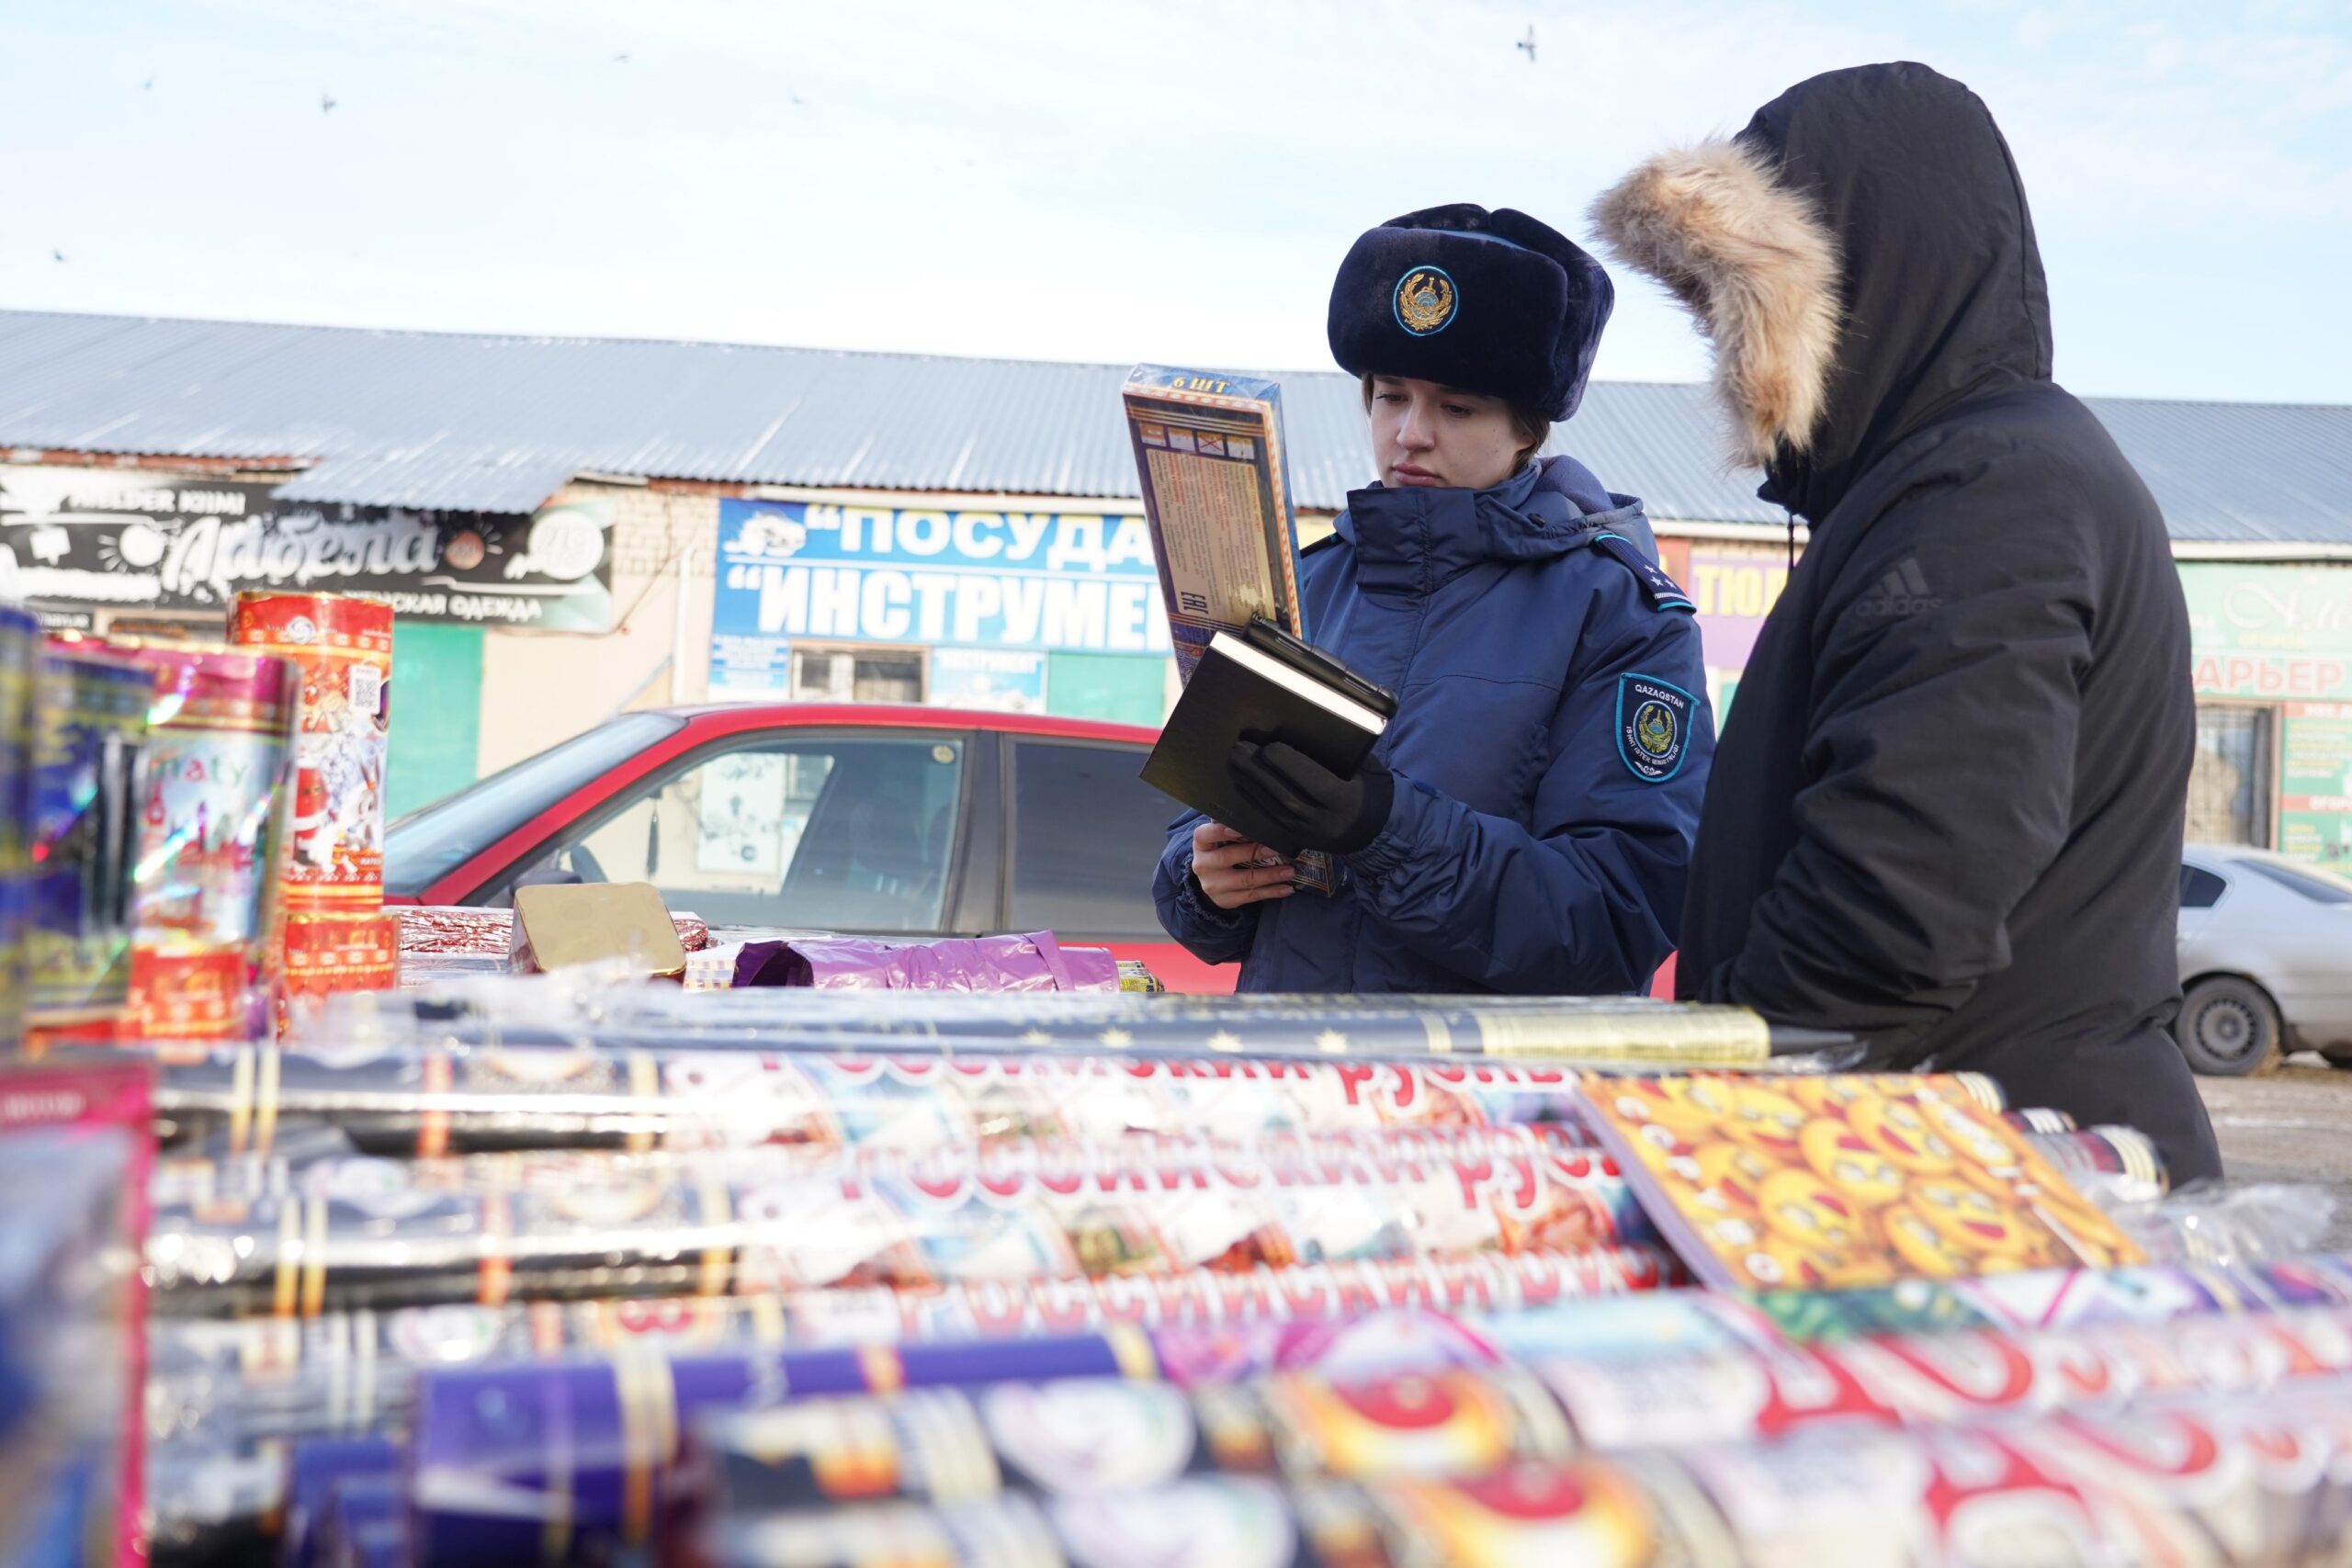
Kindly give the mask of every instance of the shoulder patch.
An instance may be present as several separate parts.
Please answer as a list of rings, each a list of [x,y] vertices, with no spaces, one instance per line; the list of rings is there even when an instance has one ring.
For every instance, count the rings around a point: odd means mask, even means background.
[[[1691,694],[1672,683],[1634,671],[1620,675],[1616,709],[1617,746],[1623,762],[1637,778],[1655,784],[1666,782],[1679,773],[1698,701]]]
[[[1684,592],[1628,537],[1611,532],[1603,532],[1593,536],[1593,546],[1624,565],[1641,583],[1655,610],[1695,612],[1695,604]]]

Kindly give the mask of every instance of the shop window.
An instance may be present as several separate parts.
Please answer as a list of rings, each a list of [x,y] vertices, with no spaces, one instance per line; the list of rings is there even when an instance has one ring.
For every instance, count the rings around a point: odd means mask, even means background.
[[[1180,807],[1136,777],[1144,757],[1140,748],[1019,742],[1013,749],[1013,839],[1011,926],[1021,931],[1050,930],[1069,939],[1164,938],[1150,894],[1154,867]]]
[[[924,654],[917,649],[796,648],[793,651],[791,696],[793,700],[876,703],[921,703],[924,696]]]
[[[653,884],[673,910],[695,912],[714,924],[927,934],[940,930],[958,840],[965,749],[959,739],[882,734],[852,737],[779,736],[697,760],[662,777],[639,784],[537,859],[531,880]]]
[[[2200,705],[2197,711],[2197,750],[2188,790],[2187,840],[2192,842],[2239,844],[2266,847],[2270,843],[2272,735],[2274,716],[2270,709],[2243,705]]]

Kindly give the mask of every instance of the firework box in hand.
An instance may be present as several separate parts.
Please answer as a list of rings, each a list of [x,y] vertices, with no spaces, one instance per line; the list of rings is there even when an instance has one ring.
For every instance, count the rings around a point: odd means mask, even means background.
[[[1703,1284],[1748,1290],[1853,1288],[2081,1265],[2098,1268],[2144,1261],[2141,1249],[1999,1114],[1998,1089],[1976,1076],[1838,1075],[1764,1079],[1724,1076],[1591,1079],[1577,1089],[1588,1124],[1611,1151],[1661,1231]]]
[[[1140,364],[1129,373],[1123,399],[1172,640],[1181,671],[1187,680],[1218,629],[1239,632],[1261,616],[1295,637],[1305,637],[1279,387],[1273,380]]]

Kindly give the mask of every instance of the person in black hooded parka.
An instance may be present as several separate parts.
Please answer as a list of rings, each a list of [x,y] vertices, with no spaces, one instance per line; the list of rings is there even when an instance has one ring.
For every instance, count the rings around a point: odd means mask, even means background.
[[[2185,604],[2156,503],[2094,415],[2053,381],[2047,290],[2020,177],[1987,108],[1965,87],[1916,63],[1841,70],[1801,84],[1758,111],[1742,133],[1657,156],[1597,201],[1594,220],[1619,256],[1672,288],[1711,337],[1741,457],[1768,470],[1761,495],[1808,521],[1812,539],[1746,665],[1706,795],[1682,923],[1677,987],[1686,998],[1746,1004],[1775,1021],[1859,1032],[1883,1065],[1986,1071],[2020,1104],[2054,1106],[2086,1123],[2129,1122],[2156,1139],[2177,1183],[2220,1174],[2220,1158],[2199,1092],[2166,1029],[2178,1005],[2176,891],[2195,729]]]

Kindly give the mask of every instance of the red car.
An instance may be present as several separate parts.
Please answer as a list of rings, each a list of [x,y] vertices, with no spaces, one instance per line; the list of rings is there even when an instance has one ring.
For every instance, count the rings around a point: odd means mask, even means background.
[[[1150,898],[1151,874],[1178,807],[1136,777],[1155,731],[1091,721],[913,706],[782,705],[628,713],[392,824],[385,846],[389,903],[506,906],[518,881],[651,882],[674,910],[692,911],[715,925],[819,930],[910,937],[1041,930],[1146,962],[1173,990],[1231,991],[1238,969],[1204,965],[1165,938]]]

